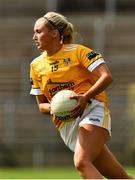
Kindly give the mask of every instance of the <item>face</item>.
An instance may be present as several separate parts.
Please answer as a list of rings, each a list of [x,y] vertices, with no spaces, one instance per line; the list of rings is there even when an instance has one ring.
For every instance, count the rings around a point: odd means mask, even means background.
[[[53,37],[52,31],[49,27],[48,29],[47,22],[43,19],[45,18],[41,18],[37,20],[34,26],[34,31],[33,40],[34,40],[36,45],[38,49],[38,50],[43,51],[47,50],[50,46],[51,45],[54,38]]]

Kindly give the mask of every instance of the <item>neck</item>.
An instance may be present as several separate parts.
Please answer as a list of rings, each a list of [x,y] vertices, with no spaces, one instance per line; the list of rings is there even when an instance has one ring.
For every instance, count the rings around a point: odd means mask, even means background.
[[[47,51],[47,55],[50,56],[54,55],[56,53],[62,48],[63,44],[59,43],[59,44],[53,46],[53,45],[49,48],[51,49],[45,50]]]

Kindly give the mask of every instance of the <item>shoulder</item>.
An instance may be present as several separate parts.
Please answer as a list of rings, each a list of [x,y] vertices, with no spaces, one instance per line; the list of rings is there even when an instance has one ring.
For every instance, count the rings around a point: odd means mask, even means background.
[[[44,67],[44,61],[46,57],[44,52],[43,54],[42,52],[42,54],[34,59],[30,64],[30,71],[36,73],[34,74],[39,74],[40,72]]]
[[[30,66],[36,67],[39,66],[44,59],[45,57],[45,53],[42,53],[41,55],[37,57],[33,60],[32,61],[30,64]]]
[[[65,44],[63,50],[66,51],[75,51],[77,49],[78,45],[79,44]]]
[[[65,46],[64,44],[64,49],[62,49],[66,52],[70,51],[68,52],[74,52],[79,53],[83,51],[91,51],[93,50],[84,45],[80,44],[66,44]]]
[[[78,51],[91,51],[93,50],[85,45],[78,44]]]

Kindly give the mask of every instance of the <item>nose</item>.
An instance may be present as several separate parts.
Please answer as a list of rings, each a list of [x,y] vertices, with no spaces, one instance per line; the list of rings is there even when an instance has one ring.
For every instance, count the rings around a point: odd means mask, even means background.
[[[33,40],[37,40],[36,33],[34,33],[33,38]]]

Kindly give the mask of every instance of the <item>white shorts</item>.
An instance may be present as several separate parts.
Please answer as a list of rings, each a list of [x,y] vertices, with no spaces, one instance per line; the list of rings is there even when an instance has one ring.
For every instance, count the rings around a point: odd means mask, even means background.
[[[60,134],[65,144],[73,151],[74,151],[78,135],[78,131],[79,127],[83,125],[84,124],[92,124],[102,128],[105,128],[109,133],[111,137],[111,122],[110,113],[106,104],[97,100],[92,100],[92,103],[88,105],[83,114],[81,118],[77,118],[76,120],[70,122],[66,122],[60,130]]]

